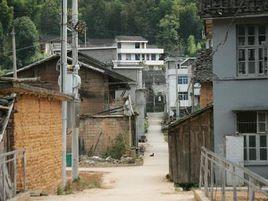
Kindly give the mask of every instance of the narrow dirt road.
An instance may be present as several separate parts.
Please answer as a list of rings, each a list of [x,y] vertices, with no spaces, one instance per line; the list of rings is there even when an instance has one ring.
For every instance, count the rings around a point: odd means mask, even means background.
[[[165,176],[168,172],[168,147],[161,132],[161,128],[160,124],[161,120],[161,114],[157,113],[149,114],[149,122],[150,126],[148,136],[148,143],[143,166],[135,167],[105,168],[99,168],[81,169],[84,171],[101,171],[106,172],[104,180],[105,185],[111,187],[107,189],[94,189],[71,195],[63,196],[51,196],[37,200],[56,201],[86,201],[90,200],[95,201],[118,201],[122,200],[133,201],[193,201],[193,196],[192,192],[177,192],[175,191],[172,183],[166,181]],[[152,153],[156,153],[154,157],[148,156]]]

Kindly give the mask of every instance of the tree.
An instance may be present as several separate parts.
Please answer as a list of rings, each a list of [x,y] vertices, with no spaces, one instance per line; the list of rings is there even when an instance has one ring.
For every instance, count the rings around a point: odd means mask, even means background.
[[[157,36],[157,40],[158,44],[165,48],[168,51],[172,51],[179,47],[180,40],[179,39],[179,35],[177,31],[177,30],[179,27],[179,19],[177,19],[177,17],[173,15],[167,15],[162,19],[160,20],[159,31],[158,35]]]
[[[17,56],[17,60],[18,66],[22,66],[30,63],[36,60],[40,55],[39,44],[38,45],[39,35],[35,25],[31,20],[29,17],[19,17],[21,18],[17,18],[14,22],[14,24],[16,35],[16,40]]]
[[[60,35],[60,18],[61,20],[60,12],[62,12],[58,9],[60,9],[59,1],[51,0],[47,0],[41,7],[40,17],[39,19],[38,28],[40,29],[40,33],[44,34],[55,35]]]
[[[190,56],[196,56],[197,50],[196,42],[195,41],[195,37],[192,35],[190,35],[188,39],[187,46],[187,55]]]

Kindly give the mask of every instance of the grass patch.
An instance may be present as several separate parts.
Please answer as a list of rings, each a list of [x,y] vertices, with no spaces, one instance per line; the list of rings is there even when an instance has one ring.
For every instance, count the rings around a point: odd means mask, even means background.
[[[59,187],[58,188],[56,193],[58,194],[56,195],[66,195],[82,191],[87,189],[100,188],[102,187],[102,181],[103,175],[102,173],[90,172],[80,172],[79,174],[79,178],[73,181],[72,182],[71,176],[71,172],[68,172],[68,181],[65,188]]]

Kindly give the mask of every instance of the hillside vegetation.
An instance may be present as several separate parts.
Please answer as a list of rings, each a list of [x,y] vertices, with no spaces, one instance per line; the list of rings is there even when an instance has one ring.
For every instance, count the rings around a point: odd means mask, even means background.
[[[148,39],[152,43],[164,48],[167,53],[181,52],[179,54],[186,54],[190,56],[194,56],[197,49],[201,47],[202,24],[200,19],[197,14],[197,8],[195,0],[96,0],[79,0],[79,18],[87,23],[87,38],[112,38],[117,35],[140,35]],[[46,35],[52,37],[59,38],[60,34],[60,18],[61,8],[59,0],[0,0],[0,65],[1,69],[9,69],[12,65],[12,60],[11,34],[13,24],[16,31],[16,37],[18,64],[19,68],[45,56],[40,53],[40,36]],[[71,10],[71,0],[69,7]],[[83,35],[80,39],[83,40]]]

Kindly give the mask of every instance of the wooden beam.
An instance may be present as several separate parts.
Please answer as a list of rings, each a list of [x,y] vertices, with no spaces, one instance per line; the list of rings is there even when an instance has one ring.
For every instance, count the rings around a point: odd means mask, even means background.
[[[33,82],[40,81],[40,77],[30,78],[20,78],[6,77],[0,77],[0,81],[6,81],[21,82]]]

